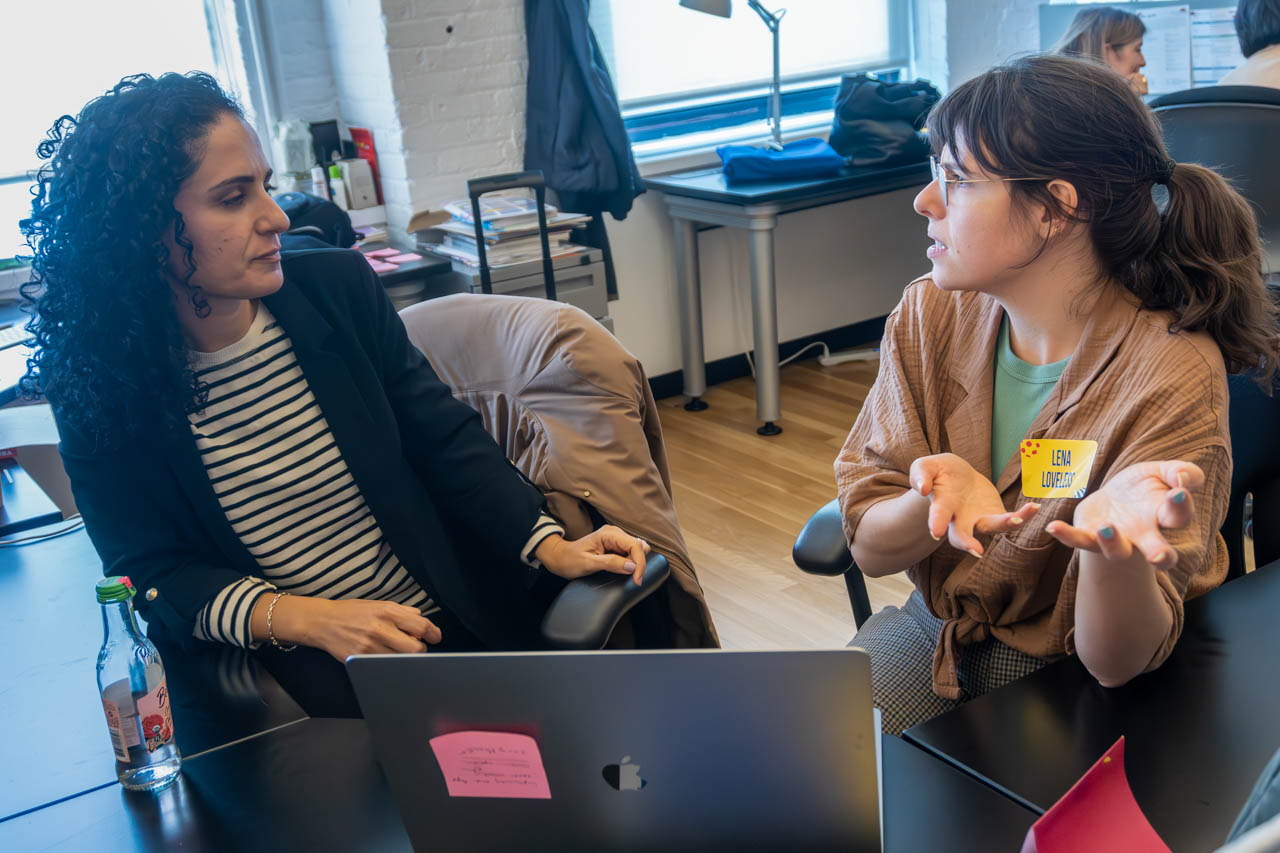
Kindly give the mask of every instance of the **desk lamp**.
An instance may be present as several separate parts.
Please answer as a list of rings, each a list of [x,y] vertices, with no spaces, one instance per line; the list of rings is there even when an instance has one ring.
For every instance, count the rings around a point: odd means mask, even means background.
[[[766,145],[772,150],[782,150],[780,87],[780,65],[779,24],[786,12],[784,8],[773,14],[766,9],[757,0],[747,0],[748,4],[762,19],[772,34],[773,46],[773,68],[770,115],[770,123],[772,127],[772,140]],[[732,0],[680,0],[680,6],[701,12],[727,18],[732,15]]]

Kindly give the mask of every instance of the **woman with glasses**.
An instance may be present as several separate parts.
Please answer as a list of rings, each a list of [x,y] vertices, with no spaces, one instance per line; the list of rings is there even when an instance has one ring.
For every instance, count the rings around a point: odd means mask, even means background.
[[[1140,70],[1147,65],[1142,50],[1146,27],[1139,16],[1122,10],[1103,6],[1084,9],[1077,13],[1063,38],[1054,48],[1055,53],[1094,59],[1103,63],[1126,79],[1139,95],[1148,94],[1147,80]]]
[[[858,568],[873,578],[905,571],[917,587],[904,607],[883,609],[866,622],[853,641],[872,657],[873,682],[887,730],[895,733],[1065,655],[1075,654],[1103,686],[1117,686],[1165,661],[1181,632],[1184,601],[1223,582],[1228,560],[1219,528],[1226,513],[1231,470],[1226,374],[1248,371],[1270,384],[1280,355],[1276,312],[1264,289],[1255,219],[1248,204],[1212,170],[1169,160],[1156,121],[1124,80],[1095,64],[1061,56],[1035,56],[998,67],[955,89],[927,120],[934,152],[934,179],[914,200],[926,222],[932,273],[910,284],[885,326],[879,375],[835,464],[846,533]]]

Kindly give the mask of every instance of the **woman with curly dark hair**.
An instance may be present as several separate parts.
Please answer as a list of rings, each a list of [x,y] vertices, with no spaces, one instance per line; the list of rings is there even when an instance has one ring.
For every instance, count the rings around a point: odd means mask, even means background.
[[[44,160],[30,218],[21,223],[34,253],[33,278],[23,290],[37,312],[29,327],[40,347],[25,382],[48,396],[59,426],[62,456],[84,521],[108,574],[128,574],[143,592],[138,607],[153,629],[187,645],[200,640],[289,650],[295,643],[322,649],[341,661],[352,653],[424,651],[428,643],[456,649],[531,645],[538,609],[525,588],[531,565],[568,579],[600,570],[641,575],[646,544],[610,526],[568,543],[536,490],[512,467],[471,408],[457,401],[413,345],[371,269],[360,253],[334,249],[281,254],[279,237],[289,222],[269,194],[271,170],[240,109],[207,74],[128,77],[73,117],[60,117],[37,152]]]

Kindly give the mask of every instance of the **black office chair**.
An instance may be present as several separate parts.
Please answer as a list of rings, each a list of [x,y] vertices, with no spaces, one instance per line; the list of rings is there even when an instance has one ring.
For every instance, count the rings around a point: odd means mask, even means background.
[[[1276,452],[1275,438],[1280,429],[1280,390],[1268,397],[1252,379],[1233,375],[1229,378],[1230,398],[1230,419],[1233,455],[1233,470],[1228,512],[1222,528],[1229,555],[1228,581],[1245,574],[1245,553],[1251,543],[1255,567],[1260,567],[1280,558],[1280,456]]]
[[[1274,438],[1280,431],[1280,391],[1268,397],[1253,380],[1243,376],[1229,376],[1230,427],[1233,450],[1233,471],[1227,515],[1221,528],[1227,547],[1229,559],[1227,581],[1244,575],[1247,549],[1253,547],[1254,565],[1260,567],[1280,558],[1280,455],[1275,452]],[[864,577],[853,560],[844,535],[839,504],[835,499],[811,515],[794,543],[792,555],[796,565],[809,574],[844,576],[857,628],[872,614]]]
[[[603,648],[610,638],[614,629],[626,614],[660,589],[670,577],[670,567],[665,557],[655,551],[648,555],[642,583],[637,586],[629,576],[599,573],[571,581],[562,588],[544,615],[540,629],[541,639],[547,648],[561,650],[598,650]]]
[[[1163,125],[1166,144],[1172,157],[1181,162],[1194,162],[1213,168],[1231,181],[1241,194],[1252,203],[1258,216],[1260,232],[1264,245],[1264,271],[1274,276],[1280,274],[1280,172],[1275,163],[1276,138],[1280,138],[1280,89],[1252,86],[1213,86],[1166,94],[1153,99],[1150,105]]]
[[[831,576],[843,575],[856,625],[859,629],[872,613],[864,576],[852,558],[849,546],[844,534],[842,518],[838,500],[832,500],[812,515],[796,539],[792,551],[793,562],[806,573]]]

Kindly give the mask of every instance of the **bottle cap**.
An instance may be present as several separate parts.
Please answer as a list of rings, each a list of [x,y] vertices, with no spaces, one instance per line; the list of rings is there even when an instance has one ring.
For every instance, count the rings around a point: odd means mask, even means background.
[[[131,581],[127,576],[109,576],[98,581],[95,586],[98,603],[102,604],[128,601],[134,596],[135,590]]]
[[[329,166],[329,174],[331,178],[341,179],[342,175],[340,166],[335,163]]]

